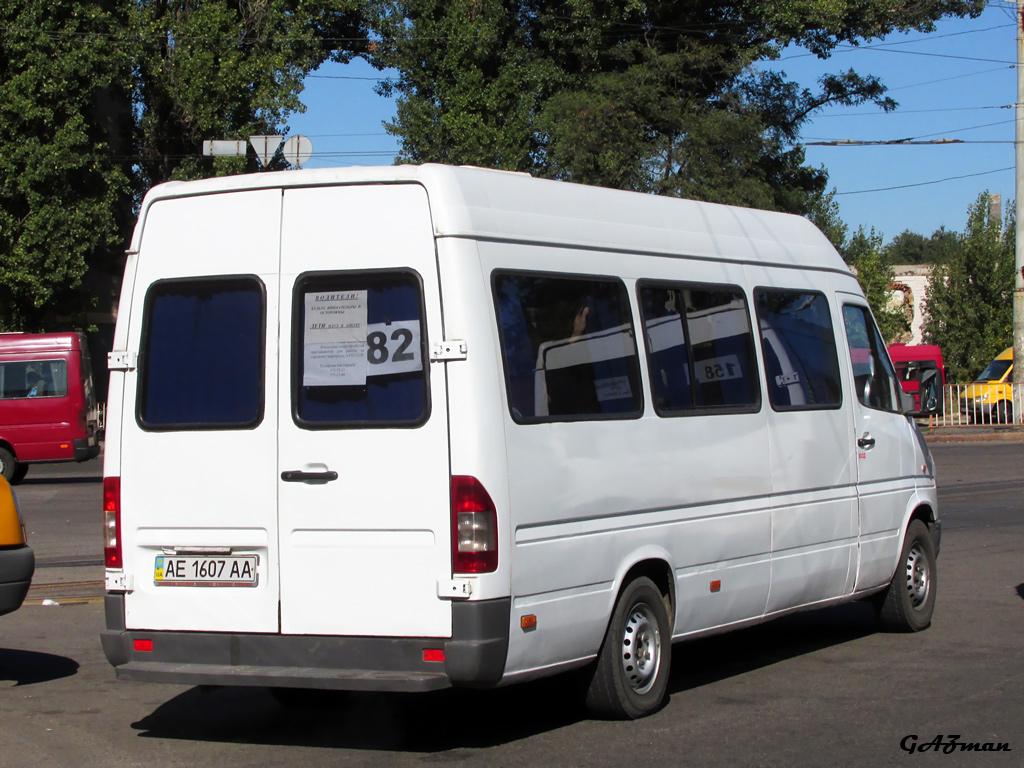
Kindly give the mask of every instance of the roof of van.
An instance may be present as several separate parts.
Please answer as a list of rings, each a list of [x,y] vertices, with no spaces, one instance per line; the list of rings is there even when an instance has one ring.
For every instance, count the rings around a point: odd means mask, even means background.
[[[78,333],[72,332],[64,332],[60,333],[42,333],[38,334],[22,333],[0,333],[0,354],[7,353],[24,353],[65,351],[79,349],[81,345],[81,339]]]
[[[409,182],[422,184],[427,190],[435,233],[439,237],[463,237],[563,245],[664,255],[689,256],[851,272],[829,241],[811,222],[801,216],[533,178],[528,174],[471,167],[428,164],[333,168],[251,174],[187,182],[168,182],[150,190],[143,207],[162,199],[245,190],[326,185]]]

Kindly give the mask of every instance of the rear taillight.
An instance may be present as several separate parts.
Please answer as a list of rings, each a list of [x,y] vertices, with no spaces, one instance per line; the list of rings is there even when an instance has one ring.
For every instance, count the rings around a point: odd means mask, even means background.
[[[498,563],[497,534],[497,516],[493,501],[482,485],[476,478],[468,476],[451,476],[452,523],[452,573],[484,573],[496,571]]]
[[[78,428],[80,433],[85,433],[87,428],[87,410],[83,408],[79,409],[78,418]]]
[[[123,568],[120,515],[120,477],[105,477],[103,483],[103,524],[105,564],[107,568],[118,569]]]

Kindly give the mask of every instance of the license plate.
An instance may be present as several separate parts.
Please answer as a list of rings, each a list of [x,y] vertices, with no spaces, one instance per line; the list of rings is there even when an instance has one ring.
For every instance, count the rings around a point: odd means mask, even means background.
[[[247,555],[245,556],[159,556],[155,559],[154,582],[156,586],[248,587],[256,586],[258,582],[258,555]]]

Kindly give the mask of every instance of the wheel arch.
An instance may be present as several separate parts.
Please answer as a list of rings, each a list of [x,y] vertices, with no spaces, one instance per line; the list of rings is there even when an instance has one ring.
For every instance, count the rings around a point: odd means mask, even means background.
[[[670,631],[674,631],[675,620],[676,594],[674,571],[669,561],[668,555],[663,551],[642,551],[630,560],[632,564],[623,569],[617,581],[618,585],[612,609],[625,588],[630,582],[639,577],[647,577],[652,581],[661,593],[665,601],[670,624]]]

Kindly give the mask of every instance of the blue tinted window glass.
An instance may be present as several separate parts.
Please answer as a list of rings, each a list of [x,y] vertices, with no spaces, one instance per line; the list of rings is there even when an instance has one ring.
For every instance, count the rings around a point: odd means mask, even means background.
[[[776,410],[828,408],[839,407],[842,398],[837,350],[827,299],[821,293],[762,289],[755,292],[770,403]]]
[[[423,422],[428,414],[426,331],[423,322],[420,281],[415,274],[403,272],[316,275],[299,279],[294,296],[293,388],[296,423],[310,429],[375,424],[386,426],[414,426]]]
[[[739,288],[710,285],[666,285],[643,286],[640,295],[648,349],[652,391],[658,412],[686,411],[701,408],[750,410],[759,406],[760,399],[751,328],[745,299]]]
[[[643,407],[636,347],[628,297],[623,283],[614,280],[533,274],[497,274],[494,280],[494,292],[507,378],[507,387],[512,415],[516,421],[567,420],[598,417],[625,417],[638,415]]]
[[[147,298],[147,312],[140,365],[139,419],[148,428],[241,428],[254,426],[262,419],[263,399],[264,295],[262,285],[256,277],[187,281],[167,281],[154,284]]]

